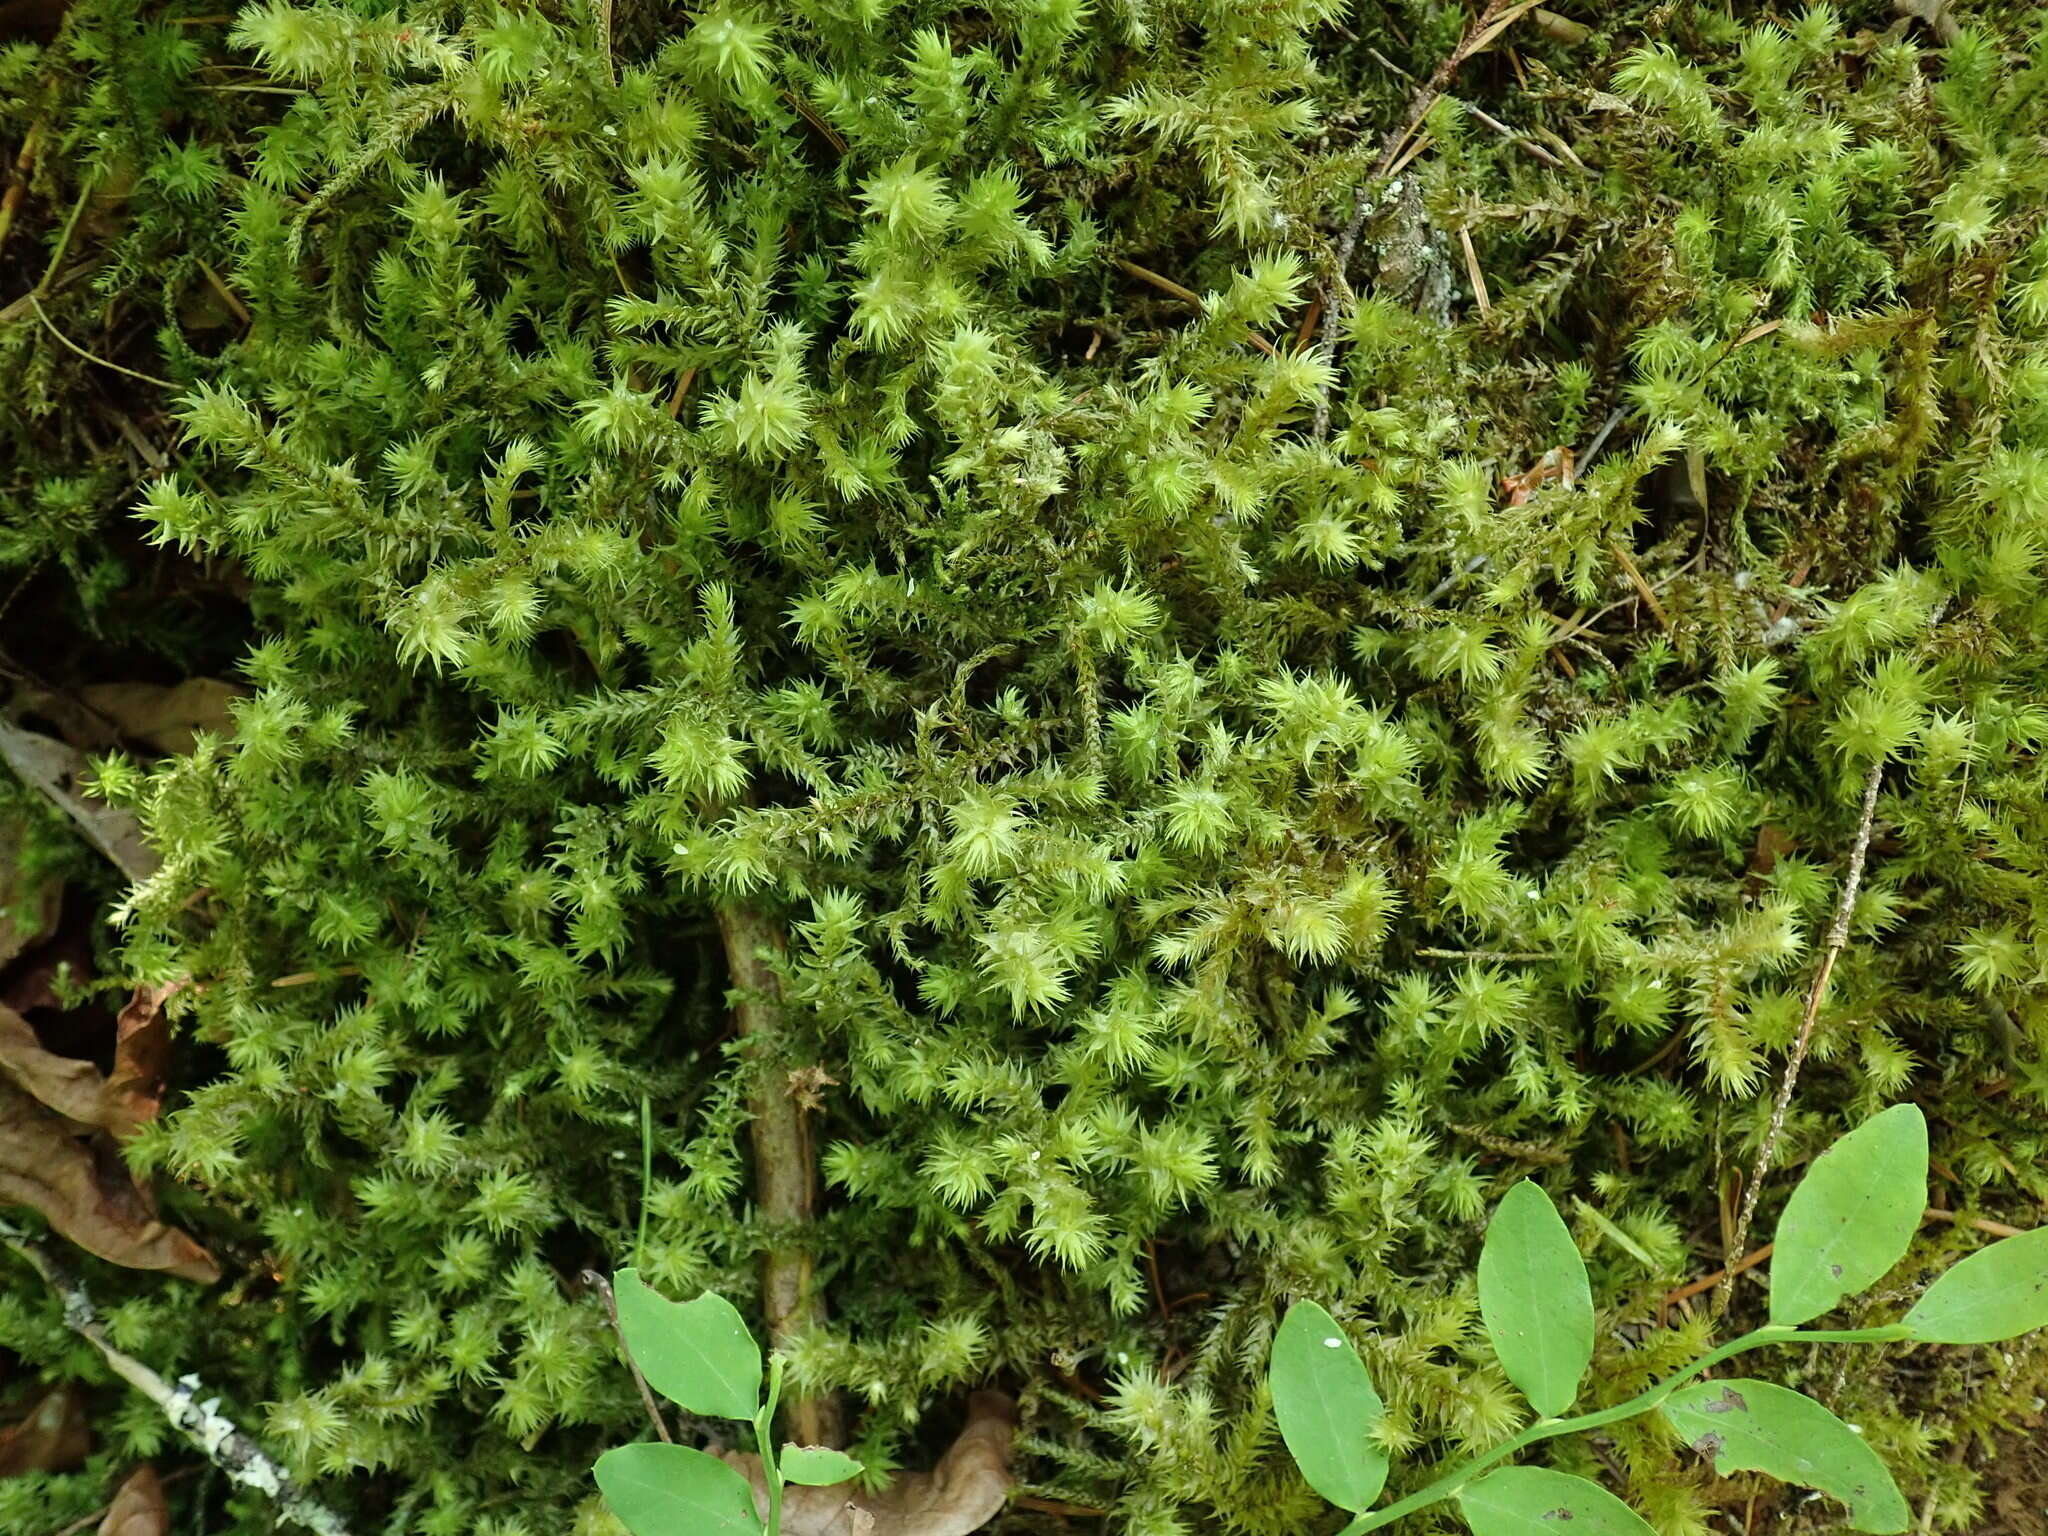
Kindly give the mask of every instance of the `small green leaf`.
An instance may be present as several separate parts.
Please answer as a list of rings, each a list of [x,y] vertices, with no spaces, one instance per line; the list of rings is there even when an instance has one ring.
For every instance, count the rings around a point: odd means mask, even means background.
[[[631,1267],[615,1277],[615,1297],[621,1330],[634,1363],[653,1388],[691,1413],[751,1422],[759,1409],[762,1369],[761,1353],[736,1308],[712,1292],[686,1304],[672,1303],[646,1287]]]
[[[1778,1226],[1770,1272],[1770,1319],[1774,1324],[1797,1325],[1832,1309],[1843,1297],[1861,1291],[1885,1275],[1906,1252],[1926,1205],[1928,1154],[1926,1123],[1918,1105],[1901,1103],[1874,1116],[1817,1156],[1793,1192]]]
[[[786,1481],[807,1486],[829,1486],[847,1481],[862,1472],[862,1463],[845,1453],[827,1448],[784,1445],[777,1462]]]
[[[1538,1467],[1511,1466],[1484,1476],[1456,1494],[1460,1510],[1476,1536],[1557,1536],[1569,1521],[1569,1536],[1656,1536],[1654,1529],[1617,1497],[1587,1479]]]
[[[1594,1318],[1587,1270],[1569,1231],[1546,1192],[1526,1179],[1509,1190],[1496,1211],[1486,1233],[1478,1268],[1478,1288],[1482,1317],[1503,1369],[1541,1417],[1555,1417],[1569,1408],[1593,1353]]]
[[[1283,1439],[1309,1485],[1333,1504],[1357,1514],[1366,1510],[1382,1490],[1390,1467],[1387,1456],[1368,1437],[1385,1410],[1362,1361],[1325,1308],[1306,1300],[1291,1307],[1276,1337],[1272,1353],[1271,1387],[1275,1411]]]
[[[593,1469],[599,1488],[613,1513],[637,1536],[762,1536],[765,1524],[756,1512],[753,1490],[744,1476],[728,1464],[702,1452],[678,1446],[641,1442],[607,1451]]]
[[[1895,1533],[1908,1528],[1908,1507],[1883,1462],[1854,1431],[1819,1403],[1786,1388],[1750,1379],[1703,1381],[1680,1390],[1663,1404],[1664,1414],[1695,1451],[1713,1458],[1717,1474],[1748,1470],[1761,1471],[1786,1482],[1819,1490],[1849,1506],[1852,1528],[1866,1532]]]
[[[2000,1240],[1958,1262],[1930,1285],[1903,1320],[1918,1340],[1935,1343],[1968,1344],[2002,1341],[2048,1325],[2048,1226]]]

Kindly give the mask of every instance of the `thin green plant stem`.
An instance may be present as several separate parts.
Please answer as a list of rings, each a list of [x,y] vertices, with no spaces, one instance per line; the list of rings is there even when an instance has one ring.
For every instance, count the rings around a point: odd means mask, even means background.
[[[92,182],[89,178],[81,188],[59,237],[45,270],[33,291],[36,295],[47,293],[70,242],[92,191]]]
[[[56,325],[43,308],[36,293],[32,292],[27,296],[34,312],[56,340],[83,359],[122,374],[164,389],[176,391],[181,387],[174,382],[132,369],[92,353],[69,339]]]
[[[651,1102],[649,1096],[643,1093],[640,1100],[642,1168],[642,1184],[638,1230],[635,1253],[636,1264],[644,1265],[649,1205],[651,1189],[652,1152]]]
[[[774,1354],[770,1359],[766,1396],[754,1427],[769,1505],[765,1536],[780,1536],[780,1521],[784,1485],[775,1449],[773,1428],[780,1395],[784,1366],[782,1357]]]
[[[1339,1536],[1355,1536],[1384,1527],[1452,1495],[1481,1472],[1537,1442],[1626,1420],[1657,1406],[1687,1382],[1729,1358],[1764,1346],[1805,1342],[1896,1342],[1913,1336],[1902,1323],[1855,1330],[1804,1330],[1769,1324],[1722,1345],[1637,1396],[1611,1407],[1565,1419],[1539,1420],[1508,1441],[1450,1471],[1422,1489],[1383,1509],[1359,1515],[1339,1532]]]

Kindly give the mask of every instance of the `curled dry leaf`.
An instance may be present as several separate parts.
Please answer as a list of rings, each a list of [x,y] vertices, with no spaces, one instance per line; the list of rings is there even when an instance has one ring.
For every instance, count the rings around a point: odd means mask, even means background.
[[[8,1077],[42,1103],[81,1127],[99,1126],[106,1083],[94,1063],[50,1051],[44,1047],[30,1022],[12,1008],[0,1003],[0,1074]]]
[[[159,985],[138,985],[117,1018],[114,1064],[104,1087],[102,1124],[118,1136],[152,1119],[160,1110],[169,1073],[171,1046],[169,1024],[163,1009],[168,999],[189,984],[182,980]]]
[[[32,1405],[24,1419],[0,1429],[0,1477],[11,1477],[30,1472],[71,1470],[83,1462],[90,1450],[90,1432],[83,1392],[75,1383],[64,1383],[49,1391]]]
[[[90,708],[113,723],[123,737],[168,755],[191,751],[198,730],[224,737],[233,733],[233,722],[228,706],[245,691],[225,682],[207,678],[191,678],[172,686],[144,683],[113,683],[90,685],[80,690],[80,696]]]
[[[96,1536],[169,1536],[170,1515],[161,1480],[153,1468],[146,1464],[137,1468],[118,1490],[106,1515],[97,1528]]]
[[[170,1038],[162,1006],[184,983],[137,987],[118,1017],[112,1074],[103,1077],[94,1063],[47,1050],[27,1018],[0,1002],[0,1071],[51,1109],[81,1126],[105,1129],[121,1137],[155,1116],[160,1107],[169,1065]]]
[[[136,1181],[107,1137],[80,1140],[69,1120],[43,1104],[6,1076],[0,1076],[0,1204],[24,1204],[39,1210],[60,1234],[104,1260],[131,1268],[161,1271],[208,1284],[220,1277],[218,1262],[189,1236],[158,1221],[150,1192]]]
[[[852,1483],[819,1488],[792,1486],[785,1490],[782,1523],[783,1536],[972,1536],[1002,1511],[1012,1486],[1008,1464],[1018,1416],[1014,1401],[999,1392],[978,1392],[970,1399],[967,1423],[945,1455],[929,1473],[904,1473],[879,1493],[860,1492]],[[766,1495],[758,1455],[725,1451],[723,1458],[743,1473],[755,1489],[757,1506],[765,1519]]]

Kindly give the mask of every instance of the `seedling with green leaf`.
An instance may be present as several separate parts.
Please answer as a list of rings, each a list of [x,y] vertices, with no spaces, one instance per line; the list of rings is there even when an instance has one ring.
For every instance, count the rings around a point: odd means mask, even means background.
[[[1328,1311],[1308,1300],[1291,1307],[1275,1340],[1270,1387],[1282,1437],[1310,1486],[1355,1516],[1341,1536],[1379,1529],[1450,1498],[1477,1536],[1551,1536],[1568,1519],[1575,1536],[1655,1536],[1650,1526],[1621,1500],[1587,1479],[1535,1466],[1501,1465],[1537,1442],[1655,1412],[1721,1473],[1755,1470],[1820,1492],[1846,1506],[1851,1528],[1876,1534],[1906,1531],[1909,1510],[1888,1469],[1857,1433],[1818,1402],[1781,1386],[1746,1378],[1703,1379],[1714,1366],[1753,1349],[1792,1342],[1977,1344],[2011,1338],[2048,1325],[2048,1227],[2009,1237],[1961,1261],[1933,1282],[1899,1323],[1854,1330],[1801,1327],[1879,1280],[1903,1257],[1922,1218],[1927,1188],[1927,1131],[1919,1108],[1901,1104],[1872,1117],[1817,1158],[1793,1193],[1781,1218],[1770,1270],[1769,1322],[1711,1351],[1628,1401],[1567,1418],[1593,1354],[1593,1316],[1588,1272],[1562,1219],[1540,1186],[1523,1180],[1501,1201],[1486,1235],[1477,1272],[1481,1317],[1504,1372],[1527,1399],[1537,1418],[1515,1438],[1449,1470],[1416,1492],[1374,1511],[1390,1466],[1373,1433],[1385,1409],[1360,1358]]]
[[[616,1516],[637,1536],[779,1536],[785,1485],[829,1486],[846,1481],[863,1471],[860,1462],[834,1449],[785,1445],[777,1452],[772,1430],[781,1388],[783,1363],[779,1355],[768,1359],[764,1381],[762,1353],[735,1307],[712,1292],[686,1304],[673,1303],[650,1290],[631,1267],[616,1274],[614,1285],[619,1328],[630,1357],[648,1385],[691,1414],[748,1423],[753,1428],[767,1494],[766,1519],[758,1512],[753,1486],[733,1465],[702,1451],[664,1443],[641,1442],[607,1451],[594,1466],[597,1483]]]

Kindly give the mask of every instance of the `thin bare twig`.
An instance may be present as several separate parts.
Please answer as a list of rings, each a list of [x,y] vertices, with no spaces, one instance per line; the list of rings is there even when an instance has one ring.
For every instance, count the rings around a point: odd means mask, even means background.
[[[1528,963],[1556,961],[1562,957],[1553,952],[1519,951],[1507,951],[1480,949],[1419,948],[1416,952],[1421,957],[1497,963]]]
[[[1564,162],[1556,155],[1533,140],[1471,103],[1460,103],[1466,112],[1501,137],[1537,159],[1557,169],[1564,169]]]
[[[1923,1220],[1932,1220],[1963,1224],[1997,1238],[2006,1238],[2018,1236],[2025,1230],[2003,1222],[1981,1217],[1972,1218],[1959,1216],[1957,1212],[1929,1207],[1923,1214]]]
[[[1824,943],[1822,955],[1810,984],[1801,1025],[1784,1070],[1767,1132],[1745,1189],[1737,1221],[1725,1249],[1730,1270],[1744,1249],[1761,1188],[1770,1171],[1794,1090],[1810,1045],[1813,1031],[1832,971],[1847,945],[1853,911],[1863,877],[1885,762],[1881,756],[1871,767],[1864,787],[1859,824],[1837,909]],[[1714,1294],[1713,1311],[1717,1316],[1725,1310],[1732,1293],[1735,1275],[1725,1273]]]
[[[345,1519],[303,1491],[274,1459],[220,1411],[218,1398],[200,1399],[203,1388],[197,1376],[185,1375],[174,1387],[146,1365],[109,1343],[85,1287],[44,1244],[10,1223],[0,1219],[0,1240],[25,1259],[62,1301],[64,1324],[96,1347],[112,1371],[157,1405],[166,1418],[234,1482],[268,1496],[282,1516],[323,1536],[351,1536]]]
[[[211,287],[246,330],[254,321],[250,311],[241,299],[226,283],[218,272],[202,258],[194,257],[196,263]]]
[[[626,1341],[619,1319],[614,1291],[608,1278],[595,1269],[584,1269],[582,1277],[601,1297],[610,1323],[638,1389],[648,1416],[661,1441],[670,1444],[674,1443],[655,1399]]]
[[[1650,610],[1660,627],[1668,636],[1671,632],[1671,624],[1653,589],[1646,580],[1633,558],[1619,541],[1612,541],[1610,546],[1628,578]]]

